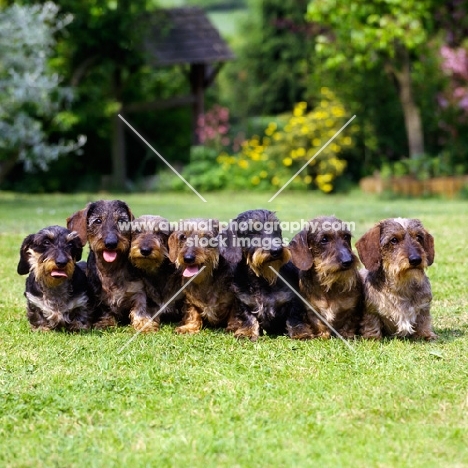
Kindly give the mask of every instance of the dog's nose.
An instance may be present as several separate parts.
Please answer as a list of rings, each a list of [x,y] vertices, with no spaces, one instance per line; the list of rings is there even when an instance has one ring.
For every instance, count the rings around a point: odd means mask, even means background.
[[[346,260],[341,262],[341,266],[344,268],[348,268],[352,266],[353,262],[353,261],[351,258],[350,260]]]
[[[409,262],[411,266],[417,266],[421,264],[422,260],[422,258],[418,255],[413,255],[409,257]]]
[[[106,236],[104,243],[106,248],[109,249],[114,249],[117,247],[118,243],[118,237],[114,234],[108,234],[110,235]]]
[[[142,247],[144,248],[140,248],[140,251],[143,256],[149,256],[152,252],[152,248],[146,247]]]
[[[274,258],[276,258],[280,257],[283,251],[283,248],[281,247],[274,247],[270,249],[270,255]]]
[[[182,258],[184,258],[184,262],[187,264],[191,264],[195,262],[195,255],[191,254],[187,254]]]
[[[64,254],[60,254],[56,257],[55,262],[55,263],[58,268],[63,268],[67,265],[68,261],[68,259]]]

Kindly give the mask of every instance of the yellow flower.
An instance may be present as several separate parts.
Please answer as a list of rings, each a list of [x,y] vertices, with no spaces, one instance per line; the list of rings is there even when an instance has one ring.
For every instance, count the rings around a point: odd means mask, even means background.
[[[308,134],[309,132],[309,131],[308,127],[304,125],[304,126],[301,127],[301,133],[304,134]]]
[[[299,117],[302,116],[304,111],[300,106],[296,105],[293,110],[293,114],[295,117]]]
[[[312,181],[313,180],[311,176],[310,175],[306,175],[303,180],[304,180],[304,181],[306,184],[310,184]]]
[[[324,184],[331,182],[333,179],[333,175],[331,174],[320,174],[316,176],[316,179],[317,183],[320,187],[323,183]]]
[[[332,184],[330,184],[326,183],[328,184],[324,184],[318,188],[324,192],[327,193],[332,192],[333,188]]]
[[[318,138],[314,138],[312,141],[313,146],[315,146],[316,147],[321,145],[321,140]]]
[[[276,176],[274,176],[271,180],[272,185],[279,185],[280,181],[278,177]]]
[[[272,136],[274,140],[278,141],[282,139],[282,137],[281,133],[277,132],[275,132]]]
[[[268,175],[267,171],[263,170],[262,170],[259,175],[262,178],[266,178]]]
[[[254,185],[258,185],[260,182],[260,178],[258,176],[254,176],[253,178],[252,176],[251,183]]]
[[[293,161],[290,157],[287,157],[283,159],[283,164],[286,166],[291,166]]]
[[[249,166],[249,162],[247,160],[243,159],[239,161],[238,160],[238,165],[243,169],[247,169]]]
[[[344,109],[340,106],[333,106],[331,109],[332,114],[336,117],[342,117],[346,114],[345,113]]]
[[[269,136],[270,136],[274,133],[277,128],[277,124],[273,122],[270,122],[267,128],[266,127],[265,134]]]
[[[297,157],[301,157],[305,156],[306,152],[304,148],[302,147],[301,147],[296,150],[296,155]]]
[[[352,143],[352,138],[348,136],[346,136],[343,140],[343,144],[347,146],[351,145]]]

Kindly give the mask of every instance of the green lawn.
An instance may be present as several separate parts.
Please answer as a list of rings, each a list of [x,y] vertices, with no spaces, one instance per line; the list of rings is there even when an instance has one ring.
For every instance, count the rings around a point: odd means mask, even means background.
[[[353,467],[468,467],[468,344],[467,243],[468,205],[466,201],[422,200],[383,200],[358,193],[329,197],[311,193],[282,193],[270,204],[266,202],[272,194],[206,194],[207,204],[190,194],[120,195],[129,203],[135,215],[160,214],[172,220],[198,216],[216,216],[225,221],[246,209],[263,207],[275,210],[282,221],[309,219],[320,214],[331,214],[356,223],[355,239],[380,219],[393,216],[419,217],[436,240],[436,263],[429,269],[434,295],[433,312],[435,329],[441,339],[432,344],[397,340],[378,342],[352,341],[353,353],[340,340],[297,342],[284,338],[261,337],[257,343],[239,342],[221,331],[205,330],[197,336],[176,336],[168,325],[155,335],[139,336],[119,355],[118,351],[134,334],[130,328],[80,334],[32,333],[25,317],[24,278],[15,274],[20,244],[24,236],[50,224],[63,223],[66,217],[101,195],[22,195],[0,192],[0,312],[2,323],[0,334],[0,466],[13,467]]]

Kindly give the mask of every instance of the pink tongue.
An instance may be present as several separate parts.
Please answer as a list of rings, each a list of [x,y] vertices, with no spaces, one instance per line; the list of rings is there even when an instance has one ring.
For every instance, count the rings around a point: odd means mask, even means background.
[[[117,252],[115,251],[110,251],[104,250],[103,253],[103,257],[105,261],[110,263],[114,261],[117,257]]]
[[[199,267],[195,265],[191,266],[187,266],[183,272],[183,276],[186,277],[191,277],[198,273],[199,269]]]
[[[61,270],[52,270],[51,272],[51,276],[54,277],[67,277],[67,275],[65,271]]]

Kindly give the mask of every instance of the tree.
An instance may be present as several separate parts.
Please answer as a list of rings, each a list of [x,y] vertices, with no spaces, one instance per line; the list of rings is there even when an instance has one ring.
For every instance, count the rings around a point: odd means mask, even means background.
[[[324,60],[323,66],[330,69],[340,67],[359,72],[359,69],[382,67],[395,83],[402,108],[407,136],[410,157],[414,158],[425,153],[421,114],[413,87],[413,63],[428,51],[428,44],[432,28],[432,15],[435,1],[427,0],[388,0],[376,1],[358,0],[351,2],[344,0],[314,0],[309,3],[307,15],[308,20],[327,27],[328,31],[316,37],[316,51]]]
[[[85,137],[79,137],[77,142],[61,140],[55,143],[48,142],[49,131],[64,129],[66,125],[66,108],[73,96],[71,89],[60,86],[60,77],[50,69],[49,61],[53,54],[55,44],[54,33],[64,28],[71,20],[70,16],[58,17],[58,8],[53,2],[47,2],[42,5],[26,6],[13,5],[0,12],[0,48],[1,52],[0,67],[0,185],[18,162],[22,162],[27,171],[37,168],[47,170],[49,163],[62,155],[75,151],[85,143]]]
[[[230,99],[234,113],[244,116],[249,115],[270,115],[288,111],[298,102],[305,99],[309,75],[309,61],[312,44],[311,38],[313,26],[306,21],[305,16],[308,0],[250,0],[249,17],[242,26],[239,36],[233,44],[237,58],[234,62],[226,65],[226,73],[228,80],[228,91],[232,93]]]

